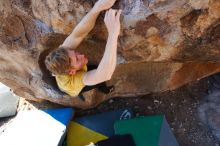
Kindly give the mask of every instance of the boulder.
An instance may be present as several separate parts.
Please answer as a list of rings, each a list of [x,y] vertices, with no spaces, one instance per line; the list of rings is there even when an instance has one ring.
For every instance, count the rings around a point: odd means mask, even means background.
[[[118,0],[113,7],[122,9],[121,25],[121,31],[118,43],[118,64],[112,79],[106,83],[109,85],[114,85],[114,91],[107,95],[94,91],[90,95],[84,102],[77,98],[69,96],[59,90],[54,79],[44,65],[44,59],[50,51],[59,46],[72,30],[93,6],[96,0],[89,1],[81,0],[69,0],[65,1],[61,0],[53,1],[55,0],[0,0],[0,81],[11,88],[18,95],[36,101],[47,100],[68,106],[73,106],[79,108],[91,108],[104,101],[110,98],[119,96],[124,97],[142,95],[154,92],[160,92],[168,90],[173,90],[189,82],[200,79],[220,71],[220,0],[184,0],[180,1],[176,0]],[[98,64],[102,57],[105,47],[107,36],[107,31],[103,22],[104,12],[99,17],[95,27],[78,49],[81,52],[86,54],[92,64]]]

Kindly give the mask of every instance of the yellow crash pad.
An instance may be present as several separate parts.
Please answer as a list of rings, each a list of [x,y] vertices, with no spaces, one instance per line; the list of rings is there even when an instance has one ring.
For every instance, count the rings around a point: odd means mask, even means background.
[[[67,135],[67,146],[84,146],[90,144],[91,142],[95,143],[101,140],[107,139],[109,137],[106,137],[106,136],[96,132],[84,126],[73,121],[71,121],[68,128]]]

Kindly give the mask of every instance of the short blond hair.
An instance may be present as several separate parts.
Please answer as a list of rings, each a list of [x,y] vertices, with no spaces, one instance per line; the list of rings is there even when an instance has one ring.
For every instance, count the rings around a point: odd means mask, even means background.
[[[45,64],[48,70],[54,74],[55,75],[68,74],[69,69],[70,71],[71,64],[71,60],[68,54],[68,52],[67,48],[62,47],[58,47],[58,48],[49,53],[45,60]]]

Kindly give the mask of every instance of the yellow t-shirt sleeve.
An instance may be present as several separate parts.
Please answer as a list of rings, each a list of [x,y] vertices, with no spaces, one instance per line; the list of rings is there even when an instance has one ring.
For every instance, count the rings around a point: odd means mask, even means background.
[[[85,67],[80,71],[79,71],[74,75],[57,75],[56,78],[57,83],[60,90],[70,95],[71,96],[78,96],[78,95],[85,86],[83,82],[83,78],[85,73],[86,73],[87,69],[87,67]]]

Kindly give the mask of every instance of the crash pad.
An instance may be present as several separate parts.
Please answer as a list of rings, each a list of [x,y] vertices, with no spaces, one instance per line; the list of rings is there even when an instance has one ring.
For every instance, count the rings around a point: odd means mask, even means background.
[[[64,138],[66,131],[67,124],[68,124],[73,115],[74,111],[72,108],[62,108],[64,109],[59,109],[39,110],[23,111],[19,112],[13,121],[6,127],[5,131],[0,134],[0,145],[3,146],[16,146],[14,145],[21,146],[57,146],[62,145],[62,141]]]
[[[115,132],[115,134],[130,134],[132,135],[135,142],[136,146],[178,146],[178,144],[166,120],[165,116],[161,115],[157,115],[155,116],[149,116],[136,118],[122,121],[117,121],[114,126]]]
[[[1,83],[0,84],[0,118],[6,117],[13,116],[16,114],[17,110],[17,106],[19,101],[19,97],[12,92],[8,87]]]
[[[117,110],[109,112],[104,112],[104,113],[87,116],[77,118],[73,121],[71,121],[69,128],[68,126],[67,137],[67,146],[83,146],[87,145],[91,142],[95,143],[101,140],[107,139],[109,137],[114,135],[114,125],[115,121],[129,119],[133,117],[133,113],[131,110],[127,109],[119,109],[121,110]]]

